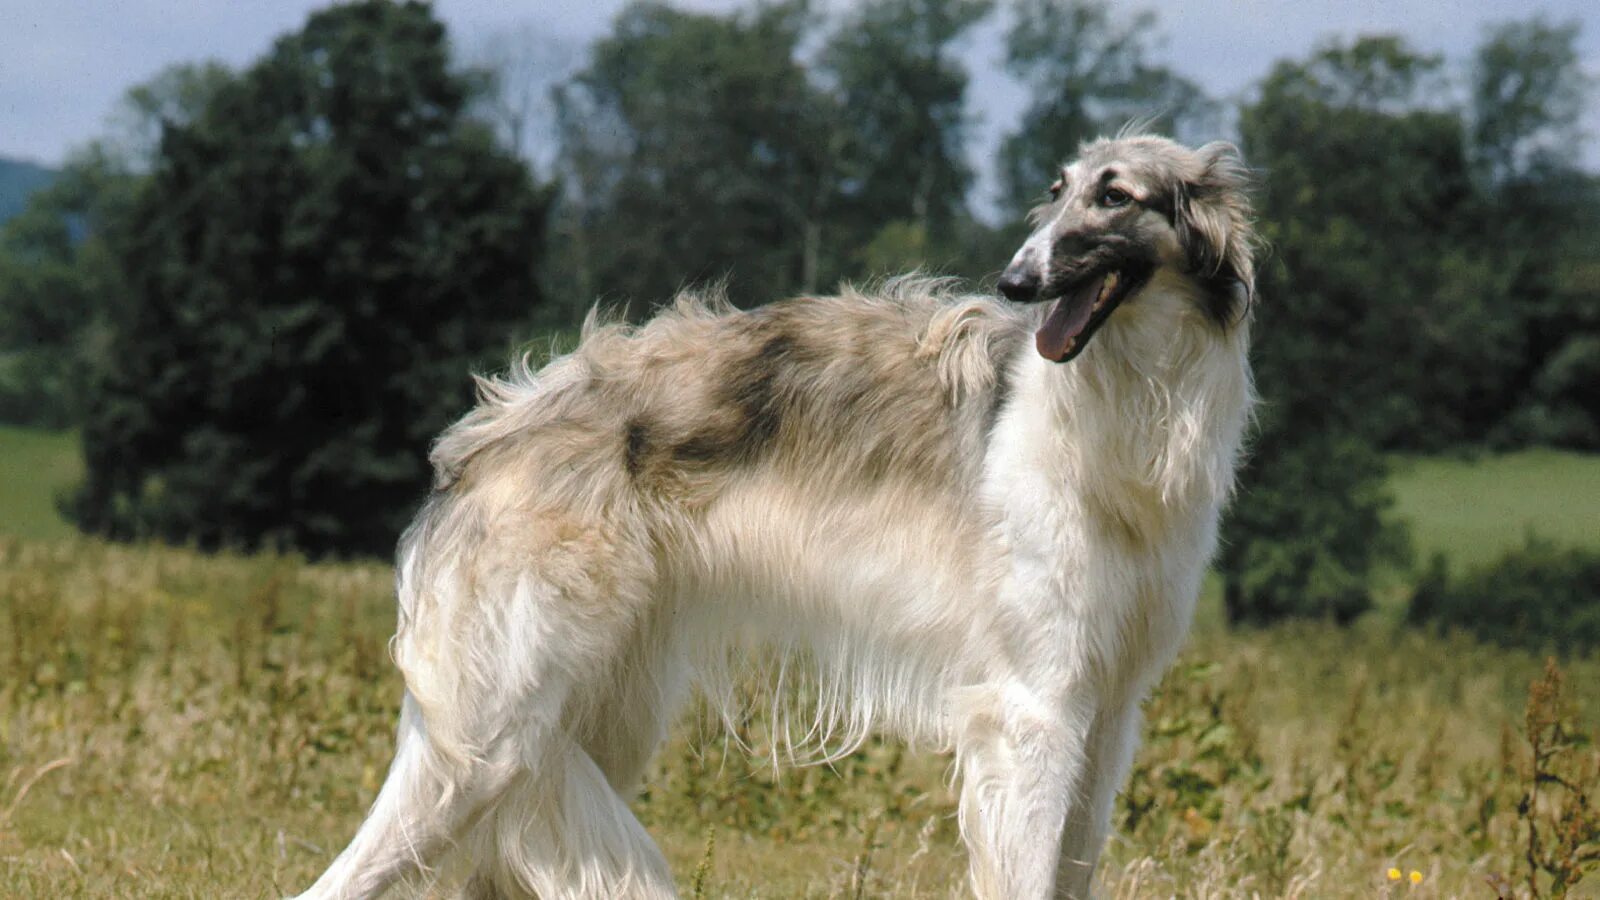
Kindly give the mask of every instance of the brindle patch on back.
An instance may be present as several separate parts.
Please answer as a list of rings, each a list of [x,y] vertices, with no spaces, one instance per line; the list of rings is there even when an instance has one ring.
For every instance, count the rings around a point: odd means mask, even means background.
[[[649,423],[639,418],[632,418],[625,423],[624,444],[624,467],[631,478],[637,479],[643,470],[644,464],[652,445],[652,438]]]
[[[989,404],[977,397],[957,398],[940,379],[937,356],[917,353],[918,327],[914,309],[865,303],[847,311],[838,300],[805,300],[769,306],[730,328],[756,350],[733,356],[716,380],[708,426],[675,448],[677,460],[685,465],[747,467],[765,464],[785,468],[810,481],[865,487],[893,478],[905,479],[927,490],[950,489],[952,479],[972,475],[986,439]]]
[[[753,352],[732,359],[714,390],[710,421],[670,449],[674,458],[688,465],[748,466],[759,461],[769,453],[783,423],[785,412],[784,393],[792,393],[800,369],[810,362],[798,350],[798,337],[779,330],[766,336]]]

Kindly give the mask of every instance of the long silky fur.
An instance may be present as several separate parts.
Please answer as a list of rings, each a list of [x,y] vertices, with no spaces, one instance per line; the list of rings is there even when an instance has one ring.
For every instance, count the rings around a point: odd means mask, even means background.
[[[391,652],[407,683],[397,756],[367,823],[306,898],[371,897],[402,878],[429,878],[453,854],[474,897],[673,897],[670,872],[625,801],[683,701],[698,687],[734,729],[753,683],[766,685],[776,765],[836,759],[880,731],[954,755],[974,891],[986,898],[1085,896],[1115,792],[1137,741],[1137,705],[1178,649],[1216,537],[1217,516],[1230,491],[1251,401],[1246,322],[1218,320],[1218,277],[1250,278],[1249,209],[1233,158],[1216,147],[1193,151],[1147,137],[1088,145],[1082,163],[1117,158],[1173,200],[1174,218],[1138,221],[1164,263],[1070,365],[1042,361],[1031,344],[1045,310],[965,293],[952,281],[913,275],[868,288],[737,312],[715,291],[687,292],[642,326],[589,316],[578,349],[537,370],[522,356],[502,376],[480,379],[478,406],[437,439],[434,490],[400,544],[397,563],[398,625]],[[1037,214],[1038,231],[1017,260],[1059,243],[1048,233],[1085,224],[1066,205]]]

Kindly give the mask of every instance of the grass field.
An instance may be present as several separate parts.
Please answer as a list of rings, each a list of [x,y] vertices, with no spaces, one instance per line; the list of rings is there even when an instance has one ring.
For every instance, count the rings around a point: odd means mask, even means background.
[[[54,504],[55,492],[78,481],[82,473],[81,457],[77,449],[75,434],[61,432],[46,432],[0,425],[0,532],[36,539],[64,538],[74,534],[73,528],[60,518]]]
[[[399,685],[384,651],[394,618],[387,568],[374,564],[308,564],[292,556],[199,556],[186,550],[0,536],[0,897],[274,897],[303,889],[355,829],[389,762]],[[1523,710],[1542,660],[1455,637],[1438,639],[1374,617],[1349,630],[1303,624],[1237,634],[1202,626],[1147,708],[1146,741],[1119,807],[1102,883],[1106,897],[1493,897],[1483,879],[1498,872],[1519,881],[1529,821],[1552,823],[1561,814],[1548,781],[1542,802],[1519,804],[1533,776]],[[700,748],[705,720],[690,717],[662,750],[634,807],[666,851],[684,895],[723,898],[931,898],[963,895],[963,867],[946,781],[948,758],[875,743],[830,768],[774,770],[717,739]],[[1595,542],[1582,520],[1600,505],[1593,485],[1600,459],[1522,453],[1464,471],[1455,461],[1411,460],[1397,482],[1402,509],[1416,521],[1420,546],[1454,548],[1465,563],[1519,539],[1525,522],[1566,521],[1552,536]],[[62,526],[22,520],[51,510],[44,474],[66,440],[4,431],[5,470],[0,499],[0,532],[50,536]],[[1573,722],[1592,732],[1600,723],[1600,658],[1565,662]],[[1566,753],[1555,772],[1583,786],[1600,783],[1600,754],[1591,746]],[[739,735],[759,751],[768,745],[760,717]],[[1600,897],[1600,873],[1571,896]],[[1455,503],[1454,477],[1477,502]],[[1421,879],[1391,882],[1389,868]]]
[[[1397,458],[1392,481],[1398,515],[1410,522],[1421,559],[1440,551],[1458,565],[1488,562],[1534,533],[1560,544],[1600,547],[1600,456],[1545,450],[1535,450],[1478,459],[1430,458]]]

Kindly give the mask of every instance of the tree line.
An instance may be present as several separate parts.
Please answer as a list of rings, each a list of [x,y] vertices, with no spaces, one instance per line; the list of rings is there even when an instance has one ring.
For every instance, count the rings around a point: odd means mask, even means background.
[[[1244,622],[1298,614],[1352,618],[1368,606],[1371,568],[1406,559],[1403,531],[1386,518],[1385,452],[1544,444],[1600,450],[1600,262],[1595,259],[1600,182],[1583,168],[1581,116],[1589,87],[1576,53],[1578,26],[1534,18],[1491,25],[1469,60],[1444,61],[1393,35],[1329,40],[1305,58],[1278,61],[1237,105],[1222,102],[1158,60],[1154,14],[1122,15],[1105,0],[869,0],[830,16],[794,0],[712,15],[644,1],[627,7],[549,94],[532,90],[514,47],[488,69],[460,58],[427,5],[369,0],[322,9],[246,69],[184,64],[130,90],[108,135],[86,147],[0,231],[0,419],[81,428],[88,476],[63,507],[88,532],[226,546],[290,545],[314,553],[384,553],[426,486],[425,445],[470,400],[467,371],[495,367],[515,345],[570,328],[596,299],[639,319],[683,285],[717,280],[743,306],[917,267],[982,280],[1002,267],[1025,229],[1020,222],[1079,142],[1130,123],[1190,140],[1230,132],[1260,174],[1262,230],[1269,242],[1254,317],[1260,427],[1220,558],[1230,617]],[[959,42],[992,16],[1002,16],[1004,63],[1029,99],[992,160],[1003,195],[998,226],[974,212],[969,81]],[[521,156],[532,133],[554,150],[536,173]],[[555,52],[535,39],[525,53]]]

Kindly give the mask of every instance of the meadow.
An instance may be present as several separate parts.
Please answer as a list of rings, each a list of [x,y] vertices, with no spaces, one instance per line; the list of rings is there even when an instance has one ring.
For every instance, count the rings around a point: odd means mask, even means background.
[[[1556,450],[1538,449],[1503,455],[1482,457],[1398,457],[1394,461],[1395,514],[1411,523],[1414,542],[1419,558],[1442,552],[1455,567],[1486,563],[1534,534],[1564,545],[1600,546],[1600,458]]]
[[[43,540],[69,537],[77,533],[56,511],[54,497],[56,492],[67,488],[82,477],[83,465],[73,434],[64,432],[49,432],[0,425],[0,533],[27,538]]]
[[[387,567],[377,563],[315,563],[287,555],[203,555],[184,549],[113,545],[71,537],[48,500],[73,473],[70,437],[0,431],[0,897],[273,897],[303,889],[354,831],[389,762],[400,686],[385,653],[394,618]],[[1530,688],[1545,672],[1542,657],[1403,628],[1381,611],[1345,630],[1313,623],[1230,633],[1212,609],[1147,707],[1146,741],[1117,812],[1101,886],[1106,897],[1490,897],[1526,886],[1531,822],[1542,859],[1559,866],[1560,828],[1580,814],[1549,779],[1562,776],[1581,788],[1600,783],[1600,753],[1562,738],[1600,726],[1600,658],[1562,660],[1564,691],[1541,686],[1530,708]],[[773,769],[762,718],[746,720],[732,742],[700,714],[686,718],[655,762],[635,808],[671,860],[684,896],[743,898],[961,897],[965,864],[956,838],[947,758],[877,742],[829,767]],[[1413,523],[1419,548],[1474,565],[1533,530],[1565,542],[1600,543],[1600,459],[1539,452],[1476,460],[1405,459],[1396,475],[1397,510]],[[1570,896],[1600,898],[1600,875],[1590,875]],[[1546,748],[1536,767],[1530,737]]]

